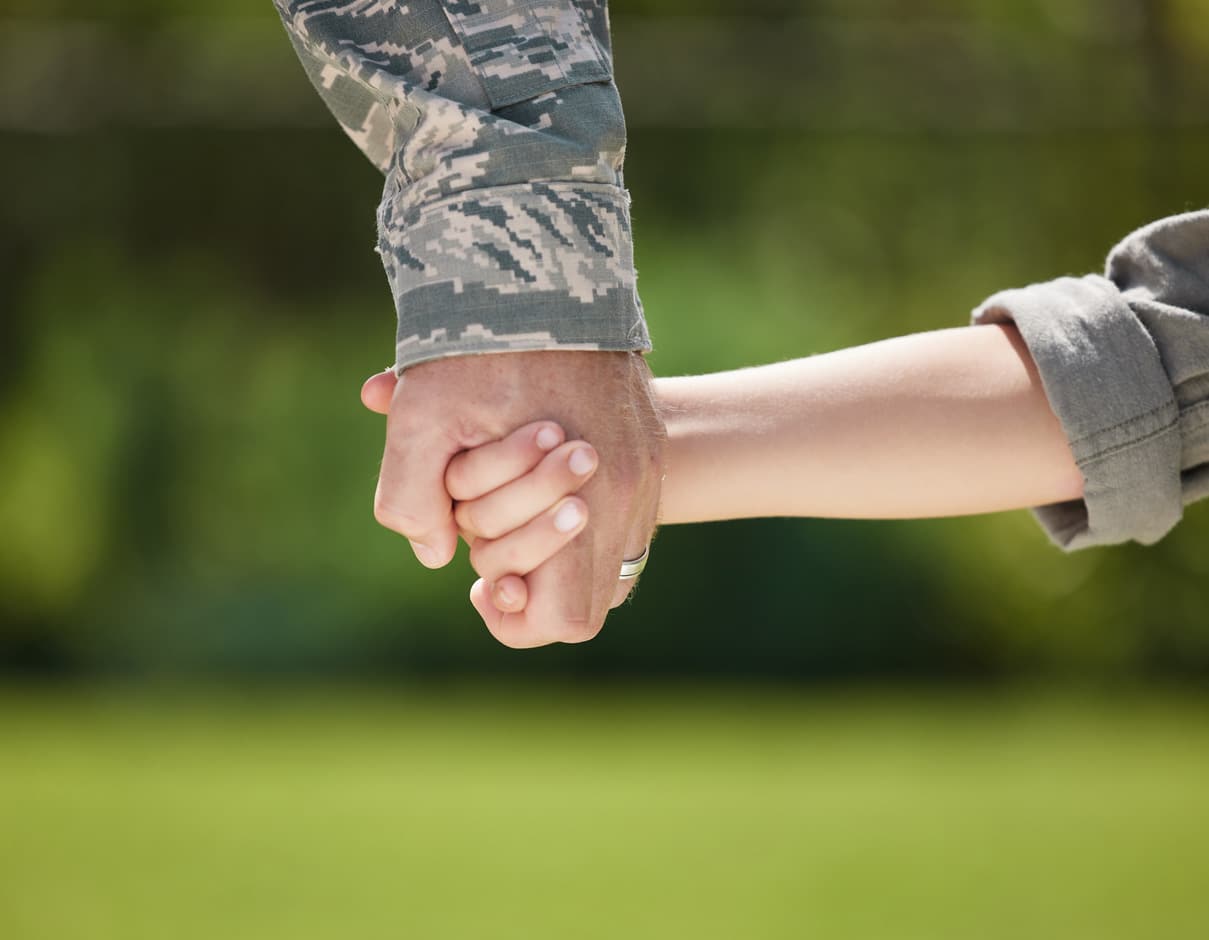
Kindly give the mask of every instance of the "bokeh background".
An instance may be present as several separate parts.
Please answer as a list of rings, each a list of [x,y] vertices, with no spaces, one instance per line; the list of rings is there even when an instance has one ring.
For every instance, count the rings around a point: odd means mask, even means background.
[[[1200,937],[1209,934],[1209,510],[1197,506],[1163,543],[1061,555],[1026,514],[921,522],[761,521],[665,529],[638,595],[590,645],[516,653],[495,645],[468,607],[465,557],[440,574],[420,570],[402,540],[376,527],[369,510],[384,426],[358,404],[359,383],[393,356],[393,308],[372,243],[381,179],[338,130],[305,80],[268,0],[0,1],[0,549],[0,935],[7,937],[801,937]],[[1138,225],[1209,203],[1209,0],[613,0],[616,75],[626,104],[640,284],[662,374],[735,367],[959,323],[993,290],[1101,268],[1108,248]]]

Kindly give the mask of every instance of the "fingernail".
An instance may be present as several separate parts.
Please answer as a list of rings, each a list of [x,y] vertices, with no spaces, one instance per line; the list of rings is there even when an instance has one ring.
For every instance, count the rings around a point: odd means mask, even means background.
[[[548,451],[559,445],[561,437],[558,431],[548,425],[539,430],[536,437],[537,446],[544,451]]]
[[[587,448],[579,448],[571,454],[568,464],[571,471],[577,475],[585,475],[593,470],[596,465],[596,458],[593,452]]]
[[[565,533],[573,530],[581,523],[582,515],[579,506],[573,502],[568,502],[557,511],[554,518],[554,527],[558,532]]]
[[[517,599],[515,591],[510,585],[499,585],[497,590],[500,601],[508,606],[514,605]]]
[[[436,567],[439,561],[439,557],[434,549],[422,543],[412,542],[411,545],[419,561],[427,567]]]

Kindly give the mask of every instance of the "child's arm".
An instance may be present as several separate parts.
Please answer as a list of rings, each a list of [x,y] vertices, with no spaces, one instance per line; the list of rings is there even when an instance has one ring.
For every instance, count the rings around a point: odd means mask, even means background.
[[[814,357],[732,372],[656,380],[656,395],[669,432],[668,468],[661,499],[660,522],[675,523],[761,516],[880,518],[930,517],[991,512],[1079,498],[1083,482],[1061,428],[1049,406],[1035,368],[1013,326],[977,326],[912,335]],[[569,459],[585,442],[569,442],[544,457],[533,447],[531,425],[500,442],[459,454],[450,464],[447,481],[462,528],[496,541],[476,542],[471,561],[484,578],[471,593],[477,610],[488,620],[492,601],[499,610],[522,610],[525,600],[523,575],[552,555],[582,529],[587,507],[570,496],[586,479],[570,471]],[[562,531],[554,523],[565,506],[576,507],[576,526]],[[521,559],[520,567],[509,567],[509,558]]]
[[[1079,498],[1083,482],[1061,428],[1049,406],[1034,365],[1014,326],[975,326],[912,335],[799,360],[732,372],[656,380],[656,392],[669,435],[668,468],[661,500],[661,522],[672,523],[764,516],[879,518],[931,517],[991,512]]]

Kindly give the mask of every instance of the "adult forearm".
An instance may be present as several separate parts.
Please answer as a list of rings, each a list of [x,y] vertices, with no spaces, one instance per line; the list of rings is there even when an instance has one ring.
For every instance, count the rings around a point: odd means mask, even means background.
[[[764,516],[903,518],[982,513],[1076,499],[1083,483],[1060,426],[1050,408],[1033,364],[1014,327],[978,326],[907,336],[800,360],[726,373],[657,380],[657,393],[669,432],[669,459],[661,506],[661,520],[668,523]]]

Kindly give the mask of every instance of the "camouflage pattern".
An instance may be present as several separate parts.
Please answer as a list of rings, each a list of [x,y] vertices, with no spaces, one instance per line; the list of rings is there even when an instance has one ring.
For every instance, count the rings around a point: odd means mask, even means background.
[[[428,359],[460,354],[542,349],[649,350],[649,340],[636,290],[628,199],[622,176],[626,127],[613,78],[605,0],[274,0],[307,74],[347,134],[387,178],[378,215],[378,245],[398,309],[397,369]]]

